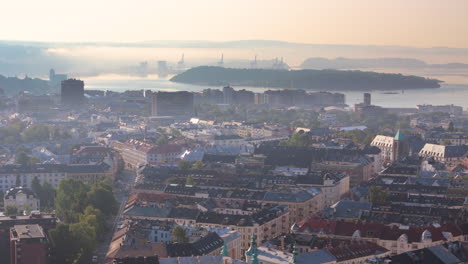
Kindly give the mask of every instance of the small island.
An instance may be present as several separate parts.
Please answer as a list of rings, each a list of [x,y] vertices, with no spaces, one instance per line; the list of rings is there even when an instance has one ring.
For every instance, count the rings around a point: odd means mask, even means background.
[[[210,66],[200,66],[188,70],[173,77],[170,81],[190,84],[219,86],[228,85],[258,87],[281,88],[293,88],[315,90],[330,90],[341,91],[354,90],[358,91],[381,90],[399,90],[410,89],[439,88],[441,80],[431,79],[418,76],[360,71],[320,70],[285,70],[263,69],[242,69],[226,68]]]

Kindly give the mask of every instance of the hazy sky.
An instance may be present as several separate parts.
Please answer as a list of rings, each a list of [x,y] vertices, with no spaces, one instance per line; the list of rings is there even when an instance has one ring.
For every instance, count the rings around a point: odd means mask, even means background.
[[[1,2],[0,29],[0,38],[6,40],[63,41],[113,41],[132,42],[150,40],[209,40],[216,41],[257,39],[280,40],[293,42],[335,44],[399,45],[425,47],[440,46],[468,48],[468,0],[224,0],[75,0],[5,0]]]

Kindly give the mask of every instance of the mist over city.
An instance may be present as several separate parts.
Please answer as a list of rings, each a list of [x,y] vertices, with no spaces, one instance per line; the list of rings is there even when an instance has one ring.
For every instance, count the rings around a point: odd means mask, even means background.
[[[468,262],[468,45],[468,1],[416,0],[409,1],[337,0],[266,0],[94,1],[24,0],[2,2],[0,46],[0,264],[201,264],[379,264],[390,263],[451,264]]]

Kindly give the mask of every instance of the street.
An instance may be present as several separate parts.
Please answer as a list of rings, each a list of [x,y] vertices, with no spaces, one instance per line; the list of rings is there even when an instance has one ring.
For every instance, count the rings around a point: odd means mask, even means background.
[[[108,219],[108,224],[111,228],[106,235],[104,240],[100,242],[95,252],[95,255],[98,256],[98,263],[105,264],[105,256],[109,248],[113,235],[117,229],[119,223],[127,201],[129,196],[132,192],[135,183],[136,173],[137,172],[129,170],[125,170],[119,175],[119,179],[114,183],[114,187],[115,197],[119,205],[118,212],[115,217]]]

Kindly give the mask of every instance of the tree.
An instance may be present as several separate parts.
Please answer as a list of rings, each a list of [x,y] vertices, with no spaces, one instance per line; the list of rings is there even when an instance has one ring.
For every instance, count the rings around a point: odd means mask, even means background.
[[[18,208],[15,206],[7,206],[5,209],[4,215],[5,214],[7,216],[13,216],[18,214]]]
[[[73,235],[68,224],[58,224],[57,226],[49,231],[49,235],[51,242],[52,263],[55,264],[69,263],[73,263],[73,260],[78,256],[79,245],[73,236]]]
[[[163,145],[168,144],[169,140],[167,136],[165,135],[161,135],[155,142],[155,144],[159,146]]]
[[[4,127],[0,127],[0,142],[4,144],[16,144],[21,142],[21,135],[20,137],[21,132],[24,128],[24,122],[22,122],[18,120],[19,121],[11,121],[9,125]]]
[[[185,185],[189,185],[193,186],[194,185],[194,181],[191,175],[188,175],[186,178],[186,180]]]
[[[51,261],[53,264],[72,263],[76,263],[85,264],[90,262],[93,250],[95,249],[97,244],[95,228],[84,221],[73,224],[59,224],[53,229],[49,230],[49,236],[51,240],[51,252],[53,257]]]
[[[27,204],[24,206],[24,213],[25,215],[29,215],[31,212],[31,206]]]
[[[49,210],[54,208],[55,203],[55,199],[56,191],[53,187],[49,182],[44,182],[41,189],[42,189],[42,192],[40,196],[41,202],[41,208],[44,210]]]
[[[448,127],[448,131],[450,132],[454,132],[455,130],[455,128],[453,122],[451,122],[453,121],[449,122]]]
[[[387,203],[389,199],[388,194],[388,192],[381,187],[379,186],[373,186],[369,188],[370,202],[375,203]]]
[[[26,142],[30,142],[45,141],[49,140],[50,132],[50,127],[46,125],[40,124],[36,124],[38,125],[32,125],[24,130],[22,134],[23,141]]]
[[[70,224],[70,231],[77,244],[79,245],[77,253],[75,259],[79,259],[75,263],[80,263],[87,264],[91,258],[94,250],[97,245],[97,241],[96,230],[94,226],[90,226],[85,222],[77,222],[79,223]]]
[[[186,161],[180,161],[178,165],[179,169],[184,170],[189,170],[190,168],[190,163]]]
[[[91,189],[87,194],[87,199],[89,204],[95,208],[100,210],[104,214],[108,216],[117,213],[118,205],[113,193],[112,187],[110,185],[102,183],[92,184]]]
[[[22,151],[21,151],[17,153],[15,161],[16,164],[19,164],[23,166],[32,165],[40,162],[40,161],[37,157],[33,156],[29,156],[29,155]]]
[[[31,189],[39,198],[41,192],[42,194],[42,186],[38,178],[36,177],[35,176],[31,182]],[[41,202],[42,204],[42,201]]]
[[[176,226],[172,231],[172,241],[178,243],[184,243],[188,242],[188,239],[186,234],[186,230],[180,226]]]
[[[447,146],[451,145],[451,141],[449,139],[445,139],[442,141],[443,145]]]
[[[19,152],[16,156],[15,163],[18,164],[19,164],[23,166],[27,166],[29,163],[29,156],[24,152]]]
[[[34,177],[34,178],[31,183],[31,188],[32,190],[37,196],[40,201],[41,209],[42,211],[46,211],[54,208],[55,192],[56,192],[52,185],[48,182],[44,182],[43,186],[41,184],[37,177]]]
[[[61,138],[64,139],[68,139],[72,138],[72,137],[71,133],[67,130],[66,130],[62,132]]]
[[[397,123],[397,127],[401,129],[409,129],[411,128],[410,123],[410,117],[408,116],[400,116],[398,121]]]
[[[57,140],[59,140],[61,137],[60,129],[57,127],[56,127],[51,130],[53,130],[52,135],[52,139]]]
[[[156,129],[156,132],[162,135],[166,133],[166,130],[160,127]]]
[[[304,127],[307,125],[303,124],[305,123],[299,120],[296,120],[292,122],[291,125],[291,126],[295,128],[300,127]]]
[[[304,133],[294,133],[291,137],[290,139],[283,141],[279,144],[282,146],[301,147],[305,147],[309,146],[310,142],[310,138],[309,138],[308,134]]]
[[[51,239],[52,262],[53,264],[72,263],[76,263],[85,264],[90,263],[91,256],[97,245],[97,239],[102,238],[106,230],[107,230],[105,216],[98,210],[89,205],[80,216],[78,222],[71,224],[58,224],[55,229],[50,230],[49,235]]]
[[[173,177],[175,176],[171,177],[170,177],[165,180],[165,183],[170,184],[177,184],[179,182],[179,178],[177,177]]]
[[[203,168],[203,162],[199,160],[200,161],[196,161],[192,167],[194,169],[199,170]]]
[[[88,206],[80,217],[80,222],[84,222],[88,224],[89,225],[94,227],[96,232],[96,236],[99,238],[103,238],[104,235],[107,230],[106,219],[104,215],[100,210],[95,208],[91,206]]]
[[[29,161],[29,165],[33,165],[39,163],[40,163],[40,159],[38,157],[34,156],[30,156]]]
[[[72,178],[61,180],[58,187],[55,200],[56,210],[57,215],[66,223],[73,223],[78,222],[79,214],[82,213],[88,204],[87,194],[89,190],[89,185],[87,185],[83,182],[79,180]]]
[[[179,130],[175,128],[171,128],[170,130],[171,134],[175,137],[181,137],[182,135],[182,134]]]
[[[21,186],[22,185],[21,182],[21,178],[19,174],[17,175],[16,176],[16,181],[15,185],[17,186]]]

